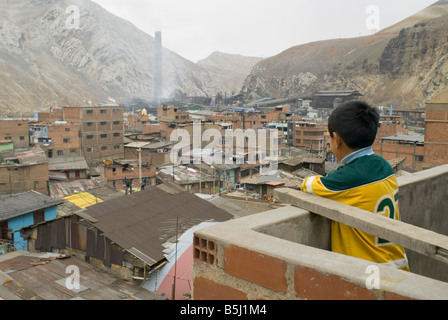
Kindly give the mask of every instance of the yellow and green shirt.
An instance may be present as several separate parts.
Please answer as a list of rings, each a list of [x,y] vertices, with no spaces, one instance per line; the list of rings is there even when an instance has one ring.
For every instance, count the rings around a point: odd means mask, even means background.
[[[371,148],[366,148],[349,156],[343,160],[344,165],[325,176],[308,177],[301,186],[302,191],[320,196],[394,219],[400,220],[398,204],[399,191],[395,174],[388,162],[381,157],[374,154]],[[388,241],[340,223],[333,221],[331,228],[331,235],[332,251],[405,270],[409,270],[408,263],[404,248]]]

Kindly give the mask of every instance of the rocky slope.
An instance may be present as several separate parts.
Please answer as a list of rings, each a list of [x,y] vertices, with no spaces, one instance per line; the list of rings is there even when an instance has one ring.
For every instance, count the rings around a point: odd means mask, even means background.
[[[219,87],[223,90],[222,94],[227,93],[227,96],[238,94],[242,87],[246,78],[250,73],[253,66],[262,60],[262,58],[252,57],[247,57],[236,54],[230,54],[219,52],[215,52],[205,59],[198,61],[198,65],[212,74]]]
[[[274,98],[297,97],[303,95],[308,95],[320,90],[358,90],[365,95],[365,99],[376,105],[389,105],[411,107],[420,107],[448,88],[448,48],[447,41],[448,1],[440,1],[402,22],[371,36],[315,42],[291,48],[278,55],[262,61],[255,65],[251,73],[245,82],[242,91],[247,100],[252,100],[268,96]]]
[[[90,0],[0,0],[0,116],[11,114],[34,112],[41,108],[71,104],[78,105],[89,101],[98,102],[113,100],[123,103],[134,98],[151,100],[153,96],[154,38],[137,29],[134,25],[109,13]],[[217,90],[222,91],[210,73],[192,62],[183,58],[171,51],[163,49],[164,96],[167,97],[174,92],[181,92],[190,95],[213,96]],[[74,11],[66,11],[72,5],[79,7],[79,28],[76,28]]]

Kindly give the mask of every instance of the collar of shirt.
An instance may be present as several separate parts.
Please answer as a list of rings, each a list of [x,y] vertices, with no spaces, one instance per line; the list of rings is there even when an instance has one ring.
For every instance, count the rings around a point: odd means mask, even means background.
[[[368,147],[356,151],[350,154],[341,160],[341,163],[344,164],[348,164],[353,161],[361,157],[374,154],[372,147]]]

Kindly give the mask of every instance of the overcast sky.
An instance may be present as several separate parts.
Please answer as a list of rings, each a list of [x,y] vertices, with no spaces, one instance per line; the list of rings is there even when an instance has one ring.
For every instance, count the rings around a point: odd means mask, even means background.
[[[131,22],[145,32],[153,36],[156,31],[162,31],[163,46],[194,62],[205,58],[215,51],[265,58],[279,53],[293,46],[320,40],[355,37],[374,33],[374,28],[384,29],[416,13],[437,1],[432,0],[231,0],[92,0],[110,12]]]

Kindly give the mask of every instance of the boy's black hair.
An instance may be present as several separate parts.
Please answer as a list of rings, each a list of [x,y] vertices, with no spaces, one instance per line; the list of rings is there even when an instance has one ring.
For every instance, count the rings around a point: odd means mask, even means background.
[[[380,117],[377,109],[362,101],[349,101],[336,108],[329,117],[328,122],[328,129],[331,137],[333,137],[333,133],[337,132],[347,145],[349,147],[356,150],[372,146],[374,142],[380,125],[379,122]]]

